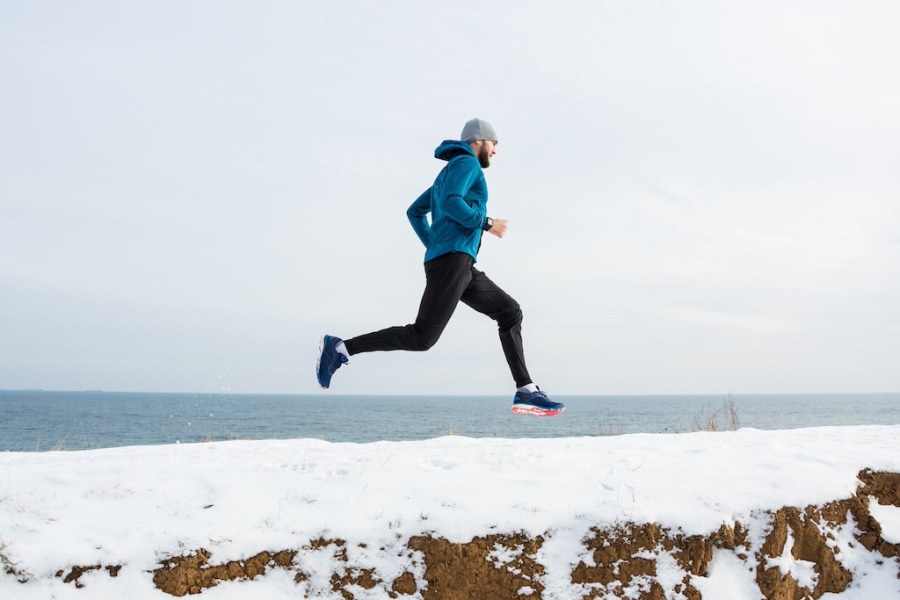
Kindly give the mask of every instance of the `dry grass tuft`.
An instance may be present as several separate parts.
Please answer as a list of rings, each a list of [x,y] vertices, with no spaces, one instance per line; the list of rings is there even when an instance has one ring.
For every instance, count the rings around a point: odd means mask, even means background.
[[[740,420],[738,411],[734,397],[730,394],[723,399],[722,407],[714,411],[709,412],[705,408],[694,416],[693,425],[693,431],[735,431],[740,429]]]

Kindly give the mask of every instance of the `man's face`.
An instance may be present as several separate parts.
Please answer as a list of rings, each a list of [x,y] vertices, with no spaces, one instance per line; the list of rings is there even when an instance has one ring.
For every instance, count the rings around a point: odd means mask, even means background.
[[[496,153],[497,142],[489,140],[479,140],[474,142],[473,146],[476,152],[476,155],[482,168],[488,168],[490,165],[491,159]]]

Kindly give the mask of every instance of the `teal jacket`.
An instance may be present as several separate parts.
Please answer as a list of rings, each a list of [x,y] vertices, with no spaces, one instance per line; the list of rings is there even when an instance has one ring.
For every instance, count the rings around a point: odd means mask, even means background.
[[[451,252],[465,252],[476,260],[487,215],[488,192],[484,175],[477,157],[467,142],[446,140],[435,151],[435,157],[448,162],[438,175],[433,185],[418,197],[408,209],[407,215],[414,230],[426,248],[425,262]],[[431,212],[431,222],[426,218]]]

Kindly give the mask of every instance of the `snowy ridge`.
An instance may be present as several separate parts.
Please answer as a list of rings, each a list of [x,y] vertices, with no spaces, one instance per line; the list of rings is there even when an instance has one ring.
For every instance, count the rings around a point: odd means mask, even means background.
[[[329,443],[316,440],[233,442],[50,453],[7,453],[0,456],[0,598],[163,598],[193,592],[212,599],[253,597],[276,598],[437,598],[476,597],[746,599],[779,598],[791,584],[807,597],[887,599],[900,595],[897,555],[899,502],[896,475],[900,470],[900,425],[789,430],[551,439],[474,439],[451,436],[421,442]]]

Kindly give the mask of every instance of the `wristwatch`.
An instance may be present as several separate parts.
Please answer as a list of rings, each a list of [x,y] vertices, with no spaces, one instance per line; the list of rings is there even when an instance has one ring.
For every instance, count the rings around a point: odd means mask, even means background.
[[[485,222],[483,226],[483,230],[487,231],[491,229],[493,225],[493,219],[489,217],[486,217]]]

